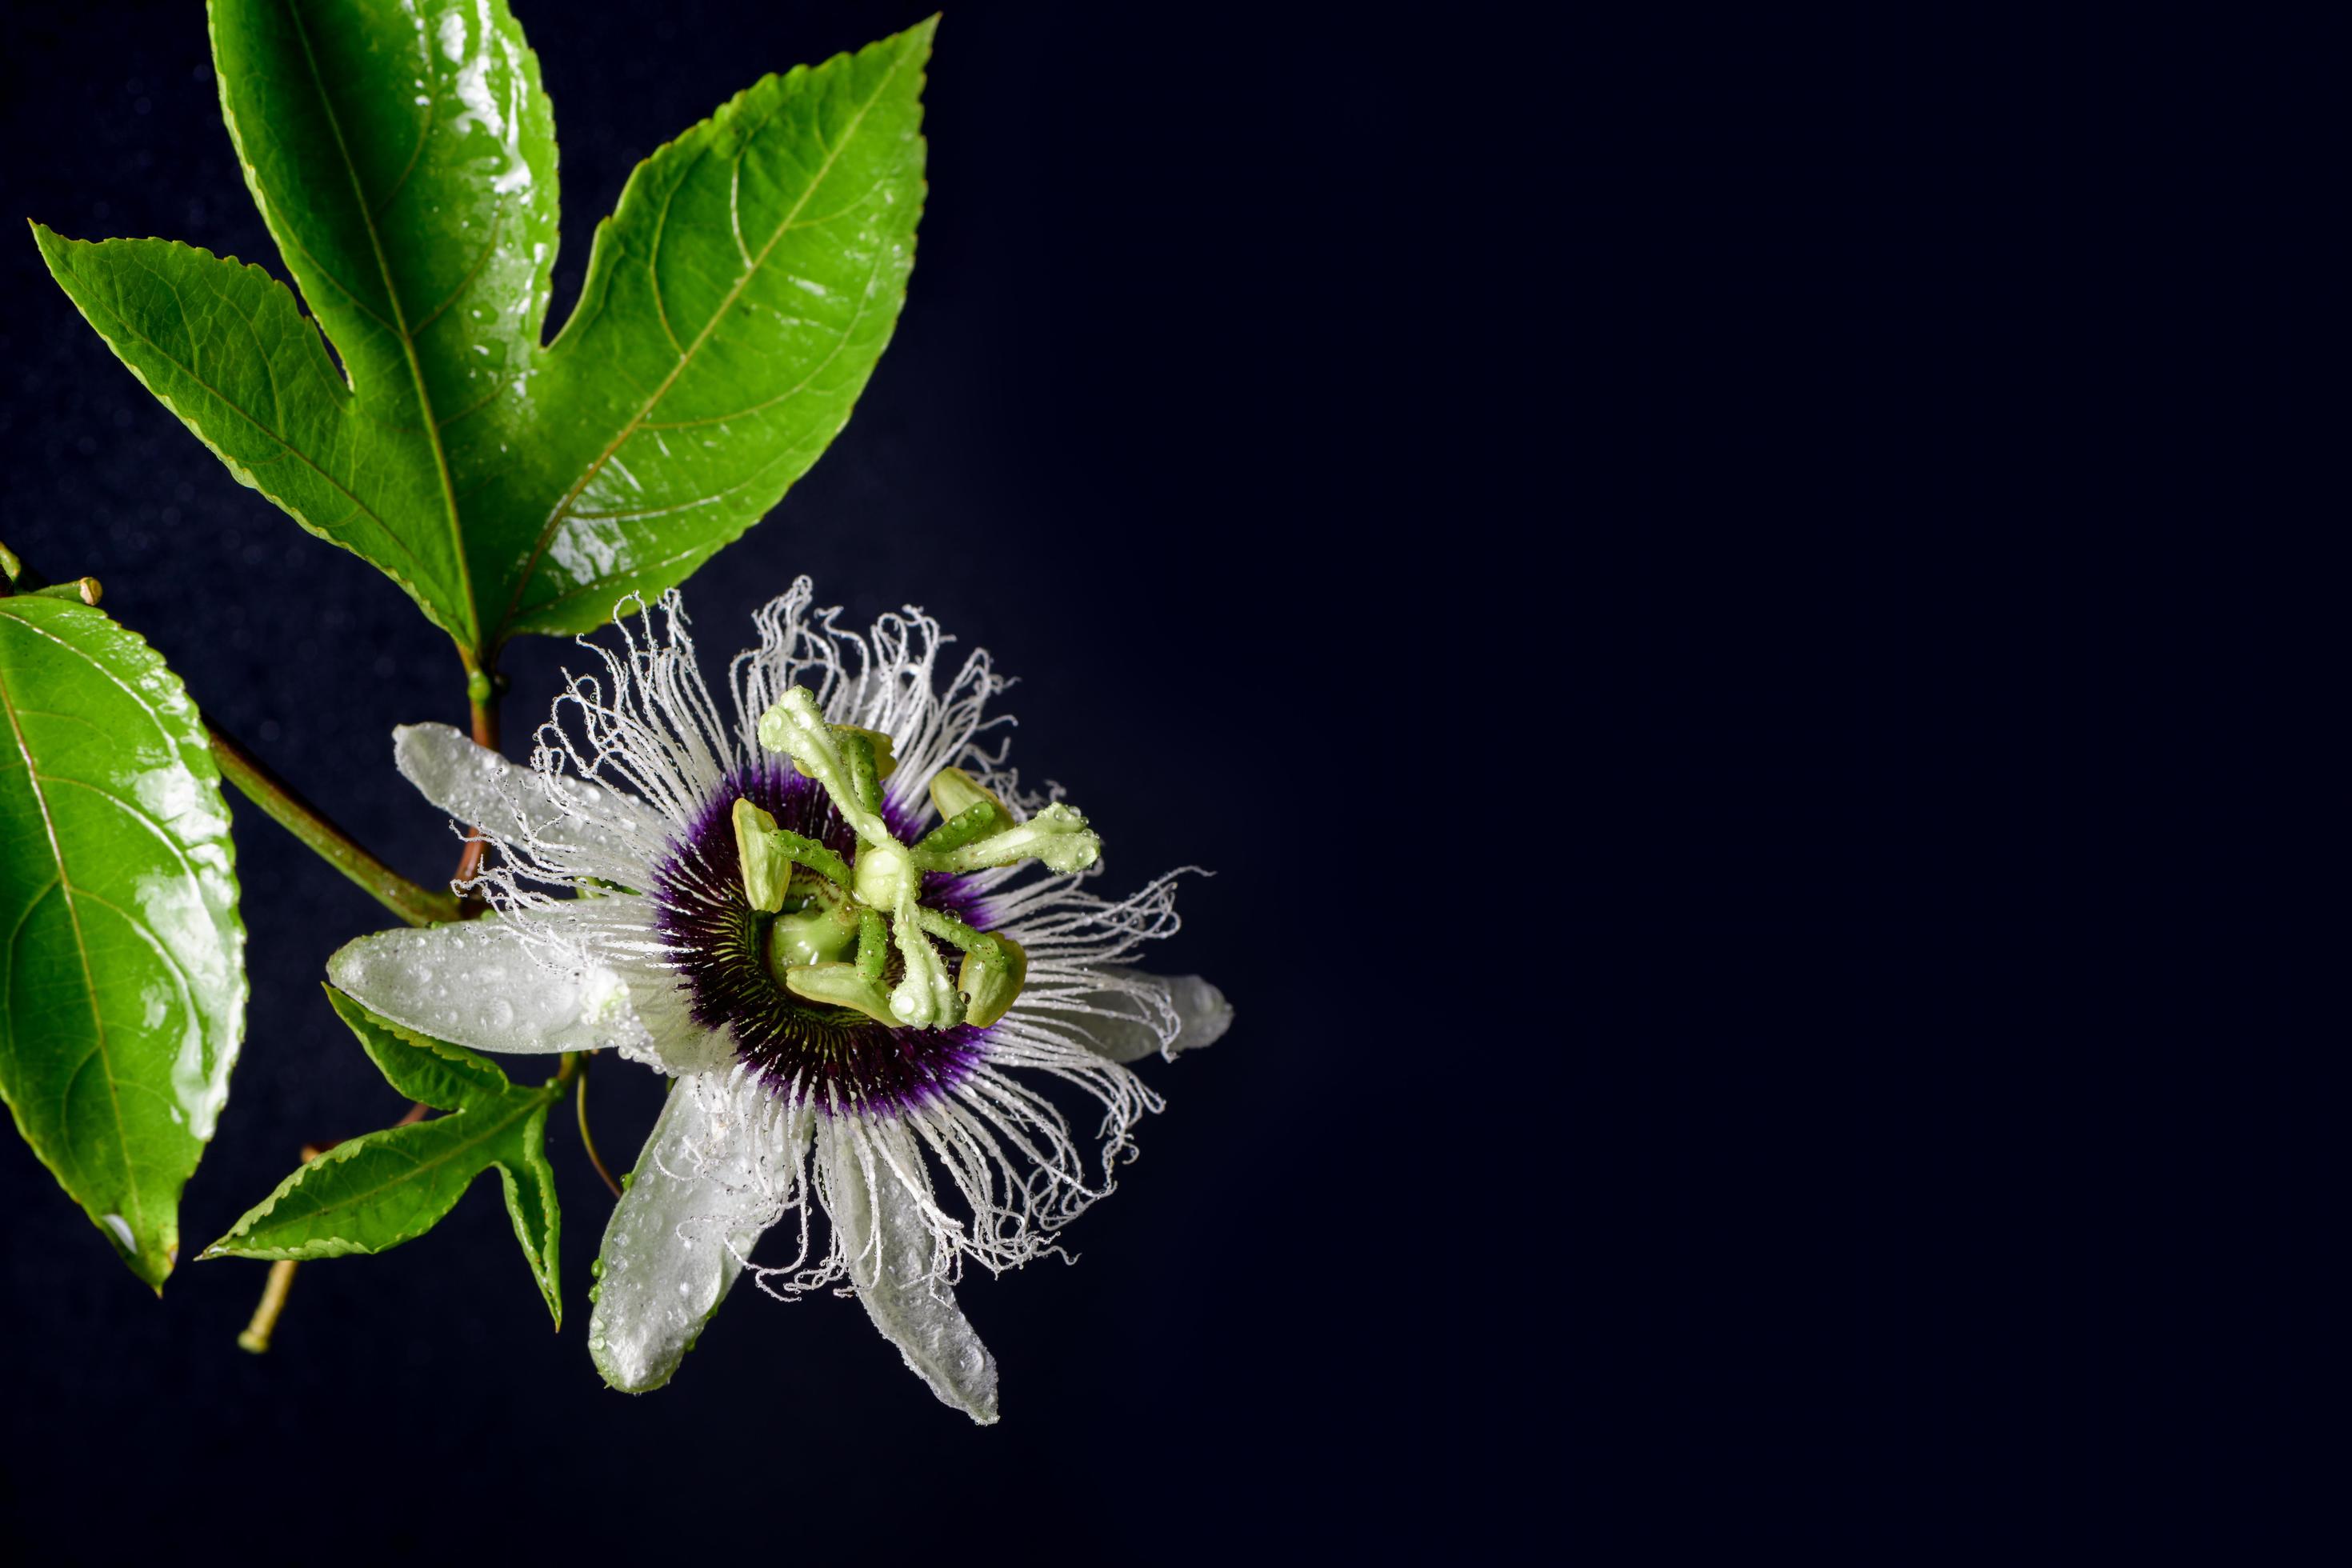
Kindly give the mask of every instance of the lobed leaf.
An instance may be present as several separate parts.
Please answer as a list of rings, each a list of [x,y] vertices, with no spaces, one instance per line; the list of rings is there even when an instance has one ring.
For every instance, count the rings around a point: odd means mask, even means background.
[[[896,327],[923,197],[919,97],[934,21],[821,65],[764,79],[641,163],[596,235],[580,305],[552,347],[541,346],[558,216],[553,119],[533,56],[502,0],[210,0],[212,37],[226,118],[251,190],[294,281],[342,361],[341,375],[289,291],[257,270],[161,240],[75,243],[36,226],[50,270],[112,348],[231,468],[311,531],[355,551],[394,577],[481,668],[516,631],[577,632],[603,623],[620,596],[673,586],[772,507],[841,428]]]
[[[562,1317],[559,1268],[561,1215],[543,1142],[549,1110],[562,1093],[561,1081],[517,1087],[492,1062],[467,1049],[400,1028],[330,987],[330,1000],[394,1089],[451,1112],[440,1118],[378,1131],[335,1145],[298,1169],[201,1256],[300,1260],[383,1251],[425,1234],[445,1217],[466,1189],[486,1171],[497,1169],[516,1238],[559,1328]]]
[[[34,235],[54,278],[134,374],[247,484],[271,499],[307,530],[362,556],[395,579],[433,621],[462,644],[470,642],[473,626],[460,555],[450,532],[414,527],[436,504],[433,457],[414,425],[385,422],[354,398],[289,291],[266,272],[181,243],[153,239],[74,242],[36,223]]]
[[[580,305],[545,360],[537,397],[544,439],[502,513],[532,523],[502,625],[549,632],[584,632],[608,618],[616,595],[670,587],[771,509],[841,429],[895,328],[909,271],[923,194],[919,96],[933,21],[851,55],[762,80],[652,156],[632,174],[614,216],[599,226]]]
[[[332,985],[324,985],[331,1007],[352,1030],[391,1086],[412,1100],[446,1111],[503,1098],[513,1087],[502,1069],[470,1049],[411,1031],[379,1016]]]
[[[98,609],[60,596],[0,596],[0,1090],[26,1142],[140,1277],[159,1289],[178,1258],[177,1200],[218,1120],[241,1037],[247,986],[228,813],[197,710],[158,654]]]

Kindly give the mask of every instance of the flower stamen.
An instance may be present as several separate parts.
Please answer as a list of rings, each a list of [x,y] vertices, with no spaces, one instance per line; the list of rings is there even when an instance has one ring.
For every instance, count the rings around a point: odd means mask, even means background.
[[[848,864],[826,847],[802,835],[779,827],[774,817],[746,798],[738,798],[731,814],[747,899],[754,910],[772,913],[782,910],[793,871],[800,867],[846,889],[854,879]]]
[[[839,739],[853,732],[862,741],[871,732],[831,726],[825,721],[814,696],[805,688],[793,687],[760,717],[756,738],[764,749],[789,755],[799,773],[814,779],[831,798],[837,811],[863,843],[877,845],[896,842],[879,814],[878,798],[867,804],[880,773],[869,739],[865,742],[868,790],[860,791],[853,781]]]
[[[850,863],[813,841],[776,826],[773,817],[742,798],[732,808],[746,895],[755,910],[777,915],[768,950],[784,987],[797,996],[850,1008],[896,1026],[922,1029],[992,1025],[1004,1015],[1025,983],[1028,960],[1019,946],[919,903],[925,872],[960,873],[1013,865],[1034,858],[1064,876],[1084,870],[1099,859],[1099,839],[1078,811],[1056,801],[1024,822],[1000,798],[959,767],[942,767],[929,785],[943,822],[911,847],[893,834],[883,816],[880,782],[895,766],[891,740],[870,730],[826,722],[813,693],[793,686],[761,714],[755,730],[761,747],[789,756],[795,770],[823,788],[858,841]],[[782,914],[794,878],[814,877],[832,886],[809,895],[825,907],[814,914]],[[857,962],[847,963],[845,916],[831,898],[835,888],[858,903]],[[886,992],[881,931],[886,912],[902,974]],[[963,953],[952,981],[931,939],[937,938]]]

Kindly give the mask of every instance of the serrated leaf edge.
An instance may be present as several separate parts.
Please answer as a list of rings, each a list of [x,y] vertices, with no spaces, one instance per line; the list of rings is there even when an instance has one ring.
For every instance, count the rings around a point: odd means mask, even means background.
[[[373,1026],[404,1043],[457,1068],[484,1070],[496,1079],[498,1087],[485,1091],[492,1101],[520,1088],[491,1058],[454,1043],[437,1039],[382,1016],[331,984],[321,983],[332,1008],[367,1050],[367,1041],[351,1015],[353,1011]],[[471,1102],[461,1101],[461,1105],[434,1107],[453,1113]],[[384,1070],[370,1051],[372,1062],[382,1075]],[[386,1076],[390,1087],[407,1092]]]
[[[158,237],[111,237],[95,241],[70,237],[36,220],[28,220],[52,278],[106,346],[150,395],[171,413],[243,485],[263,496],[306,531],[357,557],[394,583],[417,606],[430,623],[464,646],[463,632],[448,625],[413,576],[367,552],[310,519],[265,488],[254,469],[226,454],[172,397],[156,387],[140,366],[125,356],[66,280],[62,249],[75,246],[98,250],[111,245],[158,244],[258,275],[269,286],[283,293],[301,321],[316,334],[323,353],[332,342],[298,292],[265,268],[184,241]],[[318,471],[317,464],[208,384],[193,367],[171,362],[293,456]],[[331,354],[329,363],[341,388],[341,405],[347,408],[355,395],[345,372]],[[353,496],[352,500],[395,543],[402,542],[400,534],[384,518]],[[163,353],[160,348],[109,312],[124,332]]]
[[[857,55],[896,45],[898,57],[857,112],[859,124],[881,100],[910,59],[914,66],[913,93],[919,105],[939,16],[935,14],[913,26],[854,51],[841,51],[819,63],[764,76],[649,154],[632,170],[613,212],[599,219],[593,233],[582,297],[557,335],[540,354],[541,364],[554,363],[573,334],[603,312],[609,294],[610,264],[599,268],[600,254],[615,222],[634,201],[650,200],[648,173],[666,153],[721,133],[755,97],[772,87],[780,96],[808,77],[850,63]],[[530,587],[553,539],[581,494],[648,418],[687,368],[792,225],[793,218],[823,183],[835,160],[855,136],[854,129],[827,154],[825,169],[813,179],[793,209],[762,245],[761,251],[691,342],[683,347],[677,363],[555,503],[522,561],[512,589],[490,635],[495,646],[518,631],[548,629],[554,606],[603,587],[607,593],[631,578],[643,578],[657,567],[637,566],[602,584],[583,584],[527,607]],[[764,510],[699,552],[705,559],[740,538],[764,515]],[[817,447],[820,455],[846,426],[854,399]],[[875,354],[877,362],[896,333],[896,310]],[[928,140],[919,132],[913,139],[919,162],[927,156]],[[892,298],[902,307],[906,290],[902,283]],[[923,204],[919,199],[914,216],[919,224]],[[927,182],[917,182],[927,195]]]
[[[487,1112],[490,1109],[477,1104],[429,1121],[381,1129],[342,1142],[304,1163],[282,1181],[270,1195],[237,1221],[227,1233],[198,1255],[198,1260],[234,1257],[264,1259],[289,1258],[299,1260],[334,1256],[375,1255],[426,1233],[431,1224],[379,1247],[367,1246],[342,1237],[331,1237],[296,1247],[235,1247],[230,1245],[269,1216],[278,1202],[299,1188],[311,1174],[418,1130]],[[515,1090],[506,1108],[509,1113],[488,1130],[432,1163],[437,1165],[499,1138],[533,1114],[545,1112],[561,1092],[553,1083],[539,1089]],[[489,1169],[505,1167],[507,1158],[495,1156],[478,1166],[467,1186]],[[362,1199],[383,1188],[357,1195]]]
[[[465,611],[469,624],[462,632],[446,627],[471,662],[481,647],[481,607],[473,583],[462,515],[458,506],[441,428],[416,353],[415,331],[411,329],[396,285],[386,269],[382,276],[395,319],[391,324],[408,365],[412,389],[416,398],[422,431],[430,446],[442,495],[444,520],[450,535]],[[383,269],[383,248],[376,229],[376,215],[365,197],[343,137],[332,91],[320,74],[299,6],[289,5],[287,14],[302,42],[304,57],[335,139],[338,157],[352,183],[360,214]],[[270,205],[254,163],[247,155],[244,135],[230,100],[227,76],[219,67],[219,10],[207,5],[207,35],[214,50],[222,115],[248,190],[267,228],[283,255],[288,247],[278,237]],[[521,30],[509,13],[506,19],[520,37]],[[332,341],[320,322],[321,335]]]

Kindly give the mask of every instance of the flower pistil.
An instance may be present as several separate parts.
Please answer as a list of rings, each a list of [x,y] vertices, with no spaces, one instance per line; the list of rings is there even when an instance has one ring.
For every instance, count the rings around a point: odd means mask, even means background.
[[[883,817],[880,784],[894,768],[888,738],[855,726],[827,723],[812,693],[795,686],[761,714],[756,729],[761,746],[789,757],[796,770],[823,788],[856,840],[849,860],[814,840],[779,826],[773,816],[748,799],[737,798],[731,814],[746,898],[753,910],[772,918],[765,943],[770,967],[785,989],[807,1000],[849,1008],[891,1026],[929,1029],[992,1025],[1010,1007],[1026,981],[1027,955],[1008,938],[976,930],[955,914],[921,902],[925,873],[964,873],[1036,858],[1061,875],[1085,870],[1099,858],[1100,841],[1079,812],[1056,801],[1025,821],[960,767],[942,767],[929,784],[941,824],[911,846],[898,838]],[[933,939],[962,954],[951,982]],[[898,984],[888,984],[888,959],[894,947],[901,966]]]

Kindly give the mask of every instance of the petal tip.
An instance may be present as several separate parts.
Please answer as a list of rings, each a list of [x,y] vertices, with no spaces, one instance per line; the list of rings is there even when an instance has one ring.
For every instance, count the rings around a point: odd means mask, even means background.
[[[326,966],[329,980],[335,988],[348,994],[356,994],[356,984],[366,974],[367,967],[363,947],[373,940],[373,936],[362,936],[345,943],[329,957]]]
[[[964,1413],[976,1426],[990,1426],[1001,1420],[998,1395],[998,1371],[993,1359],[974,1337],[964,1354],[962,1366],[948,1363],[928,1364],[903,1343],[898,1347],[908,1368],[920,1377],[940,1402]]]
[[[396,767],[414,782],[414,765],[430,747],[448,748],[454,742],[469,747],[474,744],[470,739],[446,723],[430,721],[419,723],[396,725],[392,731]]]
[[[1198,974],[1174,977],[1170,982],[1171,996],[1181,1020],[1178,1033],[1163,1050],[1170,1060],[1185,1051],[1210,1046],[1223,1037],[1233,1023],[1234,1009],[1220,989]]]
[[[625,1356],[604,1338],[592,1338],[590,1348],[593,1361],[604,1382],[613,1391],[634,1395],[653,1392],[666,1385],[675,1374],[681,1357]]]

